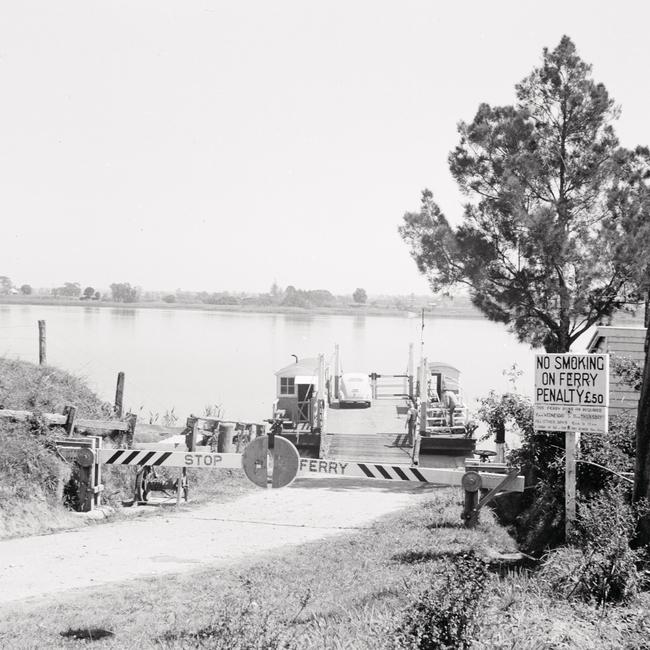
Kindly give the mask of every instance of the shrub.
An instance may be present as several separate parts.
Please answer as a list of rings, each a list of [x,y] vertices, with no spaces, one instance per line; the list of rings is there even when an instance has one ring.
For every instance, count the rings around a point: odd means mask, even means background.
[[[575,535],[572,540],[576,546],[554,550],[546,557],[540,576],[547,581],[554,594],[559,594],[567,598],[574,598],[604,606],[609,602],[626,603],[638,594],[642,577],[636,567],[643,558],[643,551],[632,550],[630,546],[641,511],[629,504],[629,495],[625,489],[611,484],[590,500],[581,504]]]
[[[511,466],[520,468],[526,479],[527,488],[521,497],[517,497],[519,513],[515,519],[514,526],[518,542],[527,553],[539,554],[564,542],[565,435],[560,432],[541,432],[533,430],[533,407],[528,399],[515,393],[499,395],[493,392],[482,401],[478,414],[480,419],[488,424],[489,432],[493,433],[508,423],[513,423],[521,434],[522,446],[510,452],[508,461]],[[616,473],[633,470],[635,453],[635,423],[632,415],[624,414],[610,420],[609,432],[601,436],[582,436],[580,454],[577,466],[577,491],[584,500],[597,495]],[[502,496],[501,501],[508,499]]]
[[[445,565],[441,583],[428,587],[405,609],[402,623],[395,633],[395,648],[411,647],[420,650],[462,650],[470,648],[477,626],[476,614],[487,577],[487,569],[485,563],[473,554],[459,556],[455,564]]]

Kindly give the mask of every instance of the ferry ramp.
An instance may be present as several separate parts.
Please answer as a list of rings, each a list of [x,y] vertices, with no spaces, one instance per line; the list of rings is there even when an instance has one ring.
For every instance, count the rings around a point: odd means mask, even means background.
[[[325,439],[323,449],[325,458],[334,459],[354,459],[371,462],[395,464],[411,464],[413,449],[407,434],[407,419],[408,401],[404,398],[385,398],[372,401],[371,407],[343,407],[334,402],[328,409]]]

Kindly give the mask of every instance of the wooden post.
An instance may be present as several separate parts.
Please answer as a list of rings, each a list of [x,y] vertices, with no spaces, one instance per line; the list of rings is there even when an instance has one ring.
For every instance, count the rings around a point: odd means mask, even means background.
[[[409,396],[412,400],[414,397],[414,346],[412,342],[409,345],[408,367],[407,371],[408,377],[408,390]]]
[[[422,361],[420,369],[420,378],[419,382],[420,386],[420,432],[423,436],[426,433],[428,409],[428,381],[429,377],[428,370],[428,361],[426,357]]]
[[[39,338],[39,365],[47,365],[46,352],[46,320],[38,320]]]
[[[465,520],[465,525],[470,528],[475,527],[478,522],[478,518],[475,511],[479,501],[479,491],[469,491],[465,490],[464,495],[464,506],[463,517]]]
[[[137,414],[127,414],[126,419],[129,428],[126,434],[127,439],[126,444],[127,448],[132,448],[137,421]]]
[[[121,371],[118,374],[117,379],[115,399],[115,405],[114,407],[117,417],[121,419],[123,415],[124,383],[125,385],[125,373]]]
[[[324,354],[319,354],[318,359],[318,399],[324,399],[325,393],[325,384],[326,380],[325,365]]]
[[[64,426],[66,433],[70,436],[72,436],[74,432],[76,413],[77,410],[75,406],[65,406],[63,412],[66,417],[66,422]]]
[[[499,463],[505,463],[505,421],[499,421],[496,425],[495,441],[495,445],[496,453],[495,461]]]
[[[579,433],[575,432],[566,432],[566,456],[565,479],[565,538],[567,542],[573,529],[576,517],[576,454],[579,437]]]
[[[340,353],[339,344],[335,344],[335,361],[334,374],[335,372],[334,381],[334,397],[337,401],[340,396]]]
[[[234,453],[233,439],[235,430],[235,425],[231,423],[220,423],[218,431],[218,442],[217,453]]]
[[[186,428],[187,430],[185,438],[186,447],[188,451],[192,452],[196,451],[199,432],[198,425],[198,418],[191,416],[186,420]],[[187,468],[183,467],[180,471],[177,483],[177,488],[176,501],[179,506],[181,502],[181,497],[184,497],[186,503],[189,499],[189,480],[187,474]]]

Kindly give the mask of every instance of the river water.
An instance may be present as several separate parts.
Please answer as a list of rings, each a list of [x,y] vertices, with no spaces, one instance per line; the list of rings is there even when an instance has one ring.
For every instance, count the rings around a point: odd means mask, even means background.
[[[146,419],[173,409],[182,424],[189,414],[203,415],[207,406],[221,405],[223,415],[230,419],[252,420],[270,417],[275,394],[275,371],[293,362],[292,353],[300,357],[314,357],[321,353],[332,359],[335,344],[339,343],[344,371],[399,373],[407,371],[409,341],[415,343],[416,360],[420,349],[421,321],[419,317],[387,316],[215,312],[194,310],[8,305],[0,305],[0,356],[38,362],[37,320],[44,319],[47,325],[47,362],[84,377],[102,399],[113,401],[117,371],[126,372],[125,407]],[[483,320],[427,318],[424,329],[424,351],[429,360],[445,361],[459,368],[466,401],[470,407],[490,390],[504,391],[510,386],[502,372],[516,363],[524,372],[517,384],[522,392],[532,393],[533,350],[517,341],[502,325]]]

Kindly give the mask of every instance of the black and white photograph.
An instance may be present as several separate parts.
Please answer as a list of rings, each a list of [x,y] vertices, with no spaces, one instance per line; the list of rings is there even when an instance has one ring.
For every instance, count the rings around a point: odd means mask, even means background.
[[[650,650],[650,6],[638,0],[502,0],[443,3],[425,0],[0,0],[0,650],[91,649],[138,650]]]

